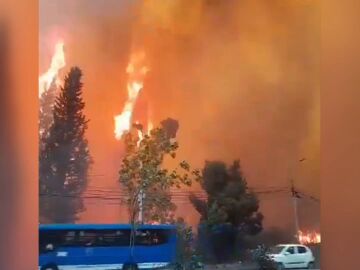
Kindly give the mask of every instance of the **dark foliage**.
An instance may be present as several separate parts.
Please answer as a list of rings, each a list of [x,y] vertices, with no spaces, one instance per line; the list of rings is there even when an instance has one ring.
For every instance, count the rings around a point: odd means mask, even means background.
[[[176,137],[177,132],[179,128],[179,124],[178,121],[170,118],[167,118],[160,123],[167,136],[171,139]]]
[[[39,127],[40,147],[41,149],[43,145],[47,136],[49,135],[49,131],[51,126],[53,122],[53,110],[56,98],[57,88],[56,84],[54,80],[48,90],[43,92],[40,98],[39,115]]]
[[[48,134],[44,140],[42,149],[40,149],[40,216],[42,222],[65,223],[75,221],[78,213],[83,210],[83,206],[81,195],[86,186],[87,180],[87,173],[91,162],[91,158],[88,147],[88,143],[85,137],[85,132],[88,125],[88,121],[83,112],[85,104],[82,98],[82,87],[83,85],[81,81],[82,73],[79,68],[73,67],[65,78],[64,85],[61,89],[58,97],[56,98],[53,110],[53,121],[49,129]]]
[[[262,230],[262,224],[263,216],[259,211],[259,202],[256,195],[248,189],[246,180],[243,175],[241,170],[239,161],[236,161],[228,168],[224,162],[215,161],[206,163],[202,173],[203,177],[201,184],[207,195],[207,200],[203,200],[193,195],[190,196],[190,200],[201,216],[200,225],[201,235],[203,236],[201,241],[207,239],[203,246],[207,249],[206,253],[214,253],[210,256],[216,258],[217,262],[221,262],[231,260],[235,255],[237,239],[246,235],[254,235],[258,233]]]

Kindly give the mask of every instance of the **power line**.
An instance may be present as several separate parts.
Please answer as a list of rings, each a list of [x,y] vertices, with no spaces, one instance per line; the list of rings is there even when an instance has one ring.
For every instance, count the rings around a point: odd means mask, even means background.
[[[306,197],[306,198],[310,199],[315,202],[320,203],[320,199],[317,198],[313,196],[308,194],[301,191],[299,191],[300,196]]]
[[[40,193],[39,196],[44,197],[52,198],[50,197],[67,198],[75,198],[90,199],[113,200],[119,200],[130,197],[126,192],[113,193],[105,192],[96,193],[90,192],[85,192],[83,193],[64,194],[54,193]],[[206,200],[208,197],[205,192],[198,192],[196,193],[188,191],[186,193],[185,191],[180,193],[174,192],[168,192],[167,194],[173,199],[188,199],[190,195],[195,195],[196,198]],[[265,195],[281,193],[288,192],[283,189],[279,189],[279,190],[256,192],[253,193],[260,195]]]

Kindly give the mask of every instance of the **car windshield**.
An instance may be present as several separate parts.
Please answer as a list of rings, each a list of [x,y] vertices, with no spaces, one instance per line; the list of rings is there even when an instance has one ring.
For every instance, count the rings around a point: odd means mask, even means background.
[[[274,246],[270,248],[269,251],[270,254],[277,254],[281,253],[281,252],[284,248],[284,246]]]

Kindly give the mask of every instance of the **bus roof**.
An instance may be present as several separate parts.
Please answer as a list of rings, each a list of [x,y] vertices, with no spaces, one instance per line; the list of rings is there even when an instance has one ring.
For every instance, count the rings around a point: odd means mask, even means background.
[[[112,230],[127,229],[131,229],[131,225],[129,224],[40,224],[39,227],[40,230],[94,230]],[[176,227],[175,225],[171,225],[165,224],[156,225],[144,224],[145,225],[140,225],[139,224],[138,229],[175,229]]]

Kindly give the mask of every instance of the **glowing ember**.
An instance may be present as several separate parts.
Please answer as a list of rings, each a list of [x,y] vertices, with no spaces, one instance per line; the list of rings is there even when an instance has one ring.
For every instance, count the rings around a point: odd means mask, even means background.
[[[130,130],[132,120],[132,116],[135,106],[137,98],[140,92],[143,87],[143,82],[148,69],[144,63],[145,61],[145,53],[141,52],[132,55],[129,63],[127,67],[126,71],[129,75],[127,86],[128,98],[121,114],[114,117],[115,123],[115,138],[120,140],[124,133]]]
[[[48,90],[54,80],[57,85],[59,85],[60,81],[58,77],[58,74],[61,69],[65,67],[66,63],[65,62],[64,47],[64,43],[62,42],[58,42],[55,46],[55,51],[53,56],[51,60],[50,68],[44,73],[39,77],[39,96],[41,96],[44,92]]]
[[[299,231],[297,237],[298,237],[298,241],[302,244],[316,244],[321,243],[321,237],[320,233],[314,232],[306,232]]]

